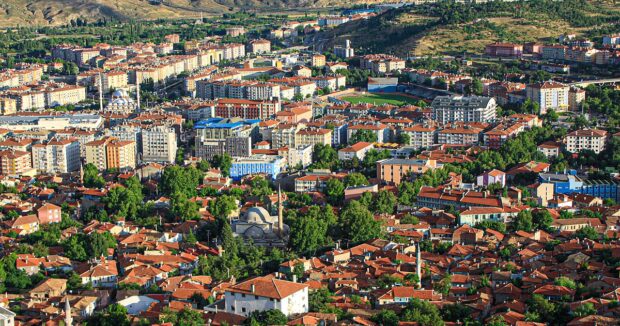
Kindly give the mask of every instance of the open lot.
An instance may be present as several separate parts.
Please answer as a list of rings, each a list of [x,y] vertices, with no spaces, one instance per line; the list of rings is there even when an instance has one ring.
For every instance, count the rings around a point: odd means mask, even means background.
[[[378,105],[387,104],[399,106],[410,104],[416,104],[419,100],[408,96],[399,94],[375,93],[366,93],[362,94],[349,95],[344,96],[339,99],[355,104],[362,103],[368,103]]]

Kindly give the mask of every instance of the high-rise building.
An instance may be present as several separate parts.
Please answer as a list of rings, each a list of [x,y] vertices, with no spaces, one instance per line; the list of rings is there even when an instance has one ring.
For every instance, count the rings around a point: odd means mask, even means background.
[[[142,161],[147,162],[174,163],[177,150],[177,139],[176,134],[173,128],[162,126],[157,126],[149,129],[144,129],[142,132]]]
[[[62,139],[57,139],[55,138],[39,144],[32,145],[32,159],[33,167],[39,171],[45,173],[66,173],[76,171],[80,168],[80,145],[78,140],[74,138]]]
[[[541,82],[543,83],[538,83],[527,85],[526,90],[526,96],[533,102],[538,104],[540,109],[539,114],[545,114],[548,110],[552,109],[556,111],[566,111],[569,106],[569,86],[567,85],[555,82]]]
[[[473,96],[469,97],[461,96],[438,96],[431,103],[433,119],[442,124],[457,122],[491,122],[495,121],[496,117],[497,104],[494,98],[488,97]]]
[[[0,151],[0,174],[3,175],[18,176],[32,169],[31,160],[31,153],[24,151],[8,150]]]

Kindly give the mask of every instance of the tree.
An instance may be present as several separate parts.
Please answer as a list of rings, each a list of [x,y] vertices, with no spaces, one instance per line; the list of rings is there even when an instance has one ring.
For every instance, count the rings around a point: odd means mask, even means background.
[[[194,201],[188,199],[184,193],[174,193],[170,199],[170,212],[174,217],[179,218],[184,221],[191,220],[195,220],[200,218],[198,204]]]
[[[371,320],[379,325],[386,326],[396,326],[399,324],[399,320],[398,316],[393,310],[389,310],[383,309],[378,313],[372,316]]]
[[[591,302],[586,302],[578,307],[573,311],[573,315],[577,317],[583,317],[597,314],[597,310]]]
[[[441,293],[445,296],[449,293],[449,291],[452,285],[451,280],[451,276],[450,274],[446,274],[441,280],[433,285],[434,290]]]
[[[234,197],[227,195],[222,195],[215,200],[209,202],[209,209],[212,214],[216,217],[220,217],[227,218],[237,207],[236,199]]]
[[[557,311],[557,307],[551,302],[547,300],[539,294],[533,294],[530,299],[527,303],[527,311],[534,313],[541,317],[544,321],[553,322]]]
[[[554,283],[555,285],[564,286],[572,290],[575,290],[577,287],[575,282],[567,277],[561,276],[562,277],[557,277],[554,281]]]
[[[353,134],[349,140],[349,144],[355,144],[359,142],[365,142],[372,143],[377,142],[377,134],[371,130],[365,129],[361,129],[359,130],[358,130]]]
[[[462,321],[471,316],[471,308],[462,304],[457,303],[451,304],[443,305],[441,309],[441,314],[444,320],[453,322]]]
[[[426,326],[443,326],[444,322],[437,307],[429,302],[414,298],[409,303],[402,312],[402,321],[408,321],[417,322],[421,325]]]
[[[128,314],[127,309],[123,306],[119,304],[112,304],[106,309],[95,314],[91,321],[94,325],[111,326],[128,326],[131,324],[128,318]]]
[[[483,94],[484,86],[480,79],[476,78],[475,77],[472,81],[471,86],[471,93],[475,95],[481,95]]]
[[[351,187],[368,185],[368,180],[363,174],[356,172],[347,175],[344,179],[344,183],[346,187]]]
[[[105,181],[103,177],[99,175],[99,171],[95,165],[91,163],[89,163],[84,166],[83,171],[83,178],[84,186],[94,188],[100,188],[105,185]]]
[[[600,236],[596,229],[590,226],[585,226],[577,231],[576,233],[575,231],[575,236],[581,239],[599,240]]]
[[[391,191],[387,190],[382,190],[377,193],[373,202],[373,211],[376,213],[382,213],[391,214],[394,212],[397,201],[396,197]]]
[[[176,326],[200,326],[205,324],[205,320],[203,318],[201,313],[193,309],[189,308],[185,308],[178,312],[173,311],[166,307],[163,312],[160,316],[160,321],[174,324]]]
[[[327,197],[328,202],[334,205],[338,205],[342,202],[344,198],[344,194],[345,186],[342,181],[336,178],[330,178],[326,183],[324,192]]]
[[[375,220],[373,215],[367,208],[363,206],[357,201],[351,201],[342,211],[340,215],[339,224],[343,237],[348,239],[355,243],[361,242],[380,237],[382,233],[380,222]]]
[[[186,167],[181,167],[176,165],[174,166],[169,166],[164,169],[160,183],[162,192],[169,196],[182,193],[188,198],[196,196],[196,189],[201,182],[202,178],[202,173],[192,166]]]
[[[554,220],[551,214],[548,210],[544,209],[540,209],[535,211],[532,213],[532,221],[535,226],[540,229],[546,230],[550,230],[551,224],[552,224]]]
[[[248,319],[243,323],[246,325],[286,325],[288,320],[286,316],[280,310],[274,309],[263,311],[253,311],[250,315]]]
[[[404,132],[401,132],[398,136],[398,143],[404,145],[410,145],[411,143],[411,138],[409,134]]]
[[[419,223],[419,218],[409,213],[406,213],[400,220],[400,224],[414,224],[414,225]]]
[[[315,144],[313,151],[313,167],[317,168],[330,169],[338,162],[338,158],[337,151],[329,145],[319,144]]]
[[[515,219],[514,218],[513,226],[515,230],[522,230],[527,232],[531,232],[533,228],[533,221],[532,214],[530,211],[524,210],[520,212],[519,212]]]
[[[271,194],[272,193],[272,189],[270,188],[269,183],[264,177],[260,176],[253,177],[250,183],[251,185],[251,193],[253,196],[260,197],[266,196]]]
[[[230,170],[232,166],[232,158],[229,154],[225,153],[221,155],[214,155],[213,159],[212,160],[212,165],[217,168],[221,170],[223,176],[227,177],[230,176]]]

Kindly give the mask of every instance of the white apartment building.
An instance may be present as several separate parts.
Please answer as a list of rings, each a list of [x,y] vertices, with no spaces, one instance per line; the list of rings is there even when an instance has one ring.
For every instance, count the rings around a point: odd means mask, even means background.
[[[430,148],[435,142],[435,138],[437,134],[437,128],[433,127],[426,126],[420,125],[415,125],[410,127],[406,127],[401,130],[401,134],[402,133],[409,135],[410,141],[408,145],[412,146],[415,150],[426,148]]]
[[[444,124],[455,122],[491,122],[495,121],[496,117],[497,104],[494,98],[490,97],[470,96],[472,97],[458,96],[438,96],[431,103],[433,119],[438,122]]]
[[[546,113],[548,110],[552,109],[559,112],[568,110],[569,106],[569,86],[567,85],[555,82],[545,82],[527,85],[526,89],[526,96],[533,102],[538,104],[540,108],[540,112],[535,112],[542,115]]]
[[[598,154],[605,149],[606,142],[607,138],[607,131],[595,129],[584,129],[580,130],[577,130],[570,133],[566,136],[566,150],[572,153],[577,153],[582,150],[591,150]]]
[[[177,150],[177,141],[176,134],[173,128],[169,128],[164,126],[157,126],[142,131],[142,161],[147,162],[174,163]]]
[[[306,313],[309,311],[308,295],[308,285],[299,283],[282,280],[270,277],[257,277],[227,288],[225,294],[225,306],[226,312],[248,317],[254,311],[280,310],[287,317],[292,315]]]
[[[78,140],[74,138],[67,139],[53,139],[45,143],[36,144],[32,146],[32,156],[33,168],[44,173],[66,173],[79,170],[80,164],[80,145]]]

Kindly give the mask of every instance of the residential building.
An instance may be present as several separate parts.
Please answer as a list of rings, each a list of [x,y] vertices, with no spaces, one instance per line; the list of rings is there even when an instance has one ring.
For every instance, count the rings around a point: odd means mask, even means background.
[[[225,294],[225,306],[226,312],[241,315],[246,317],[255,312],[259,312],[271,310],[280,310],[286,317],[294,315],[309,312],[308,293],[308,285],[300,283],[292,282],[270,277],[257,277],[237,284],[227,288]]]
[[[328,129],[314,128],[307,128],[298,131],[295,135],[295,146],[305,146],[309,145],[313,147],[318,144],[327,145],[331,145],[332,137],[332,130]]]
[[[458,223],[461,225],[467,225],[474,226],[479,223],[486,221],[491,221],[509,224],[515,216],[520,212],[520,209],[511,207],[470,207],[462,209],[459,213]]]
[[[509,43],[494,43],[492,44],[486,45],[485,50],[485,54],[492,56],[505,57],[521,57],[523,53],[523,45],[519,44]]]
[[[569,86],[567,85],[555,82],[541,82],[543,83],[538,83],[527,85],[526,90],[526,97],[533,102],[538,104],[540,110],[538,113],[542,115],[546,113],[548,110],[552,109],[558,112],[565,112],[569,107]]]
[[[586,91],[583,89],[576,87],[570,87],[568,95],[569,106],[569,110],[574,111],[580,111],[582,102],[585,100],[586,95]]]
[[[43,173],[67,173],[79,170],[80,164],[80,145],[78,140],[74,138],[67,139],[52,139],[46,142],[36,144],[32,146],[32,158],[33,168]]]
[[[338,57],[344,59],[346,59],[355,56],[354,51],[354,50],[351,46],[350,40],[345,40],[345,42],[343,46],[339,45],[335,45],[334,48],[334,54]]]
[[[62,219],[62,212],[61,207],[50,203],[46,203],[37,209],[37,217],[41,225],[53,223],[60,223]]]
[[[117,169],[122,170],[131,169],[135,169],[137,164],[136,159],[136,142],[128,140],[114,140],[108,144],[106,148],[106,163],[108,169]]]
[[[493,98],[489,97],[483,97],[473,96],[469,97],[459,96],[437,96],[431,104],[433,119],[439,123],[444,124],[455,122],[491,122],[495,121],[496,117],[497,104]]]
[[[478,145],[480,142],[480,136],[483,130],[479,128],[466,126],[467,127],[448,127],[438,132],[437,137],[437,144],[460,145]]]
[[[173,163],[175,162],[177,148],[177,139],[175,129],[163,126],[156,126],[148,129],[144,129],[142,132],[142,156],[141,160],[144,162]]]
[[[427,160],[421,159],[385,159],[383,160],[377,161],[377,179],[384,183],[398,185],[405,180],[406,177],[411,174],[417,175],[425,173],[426,171],[435,169],[439,167],[436,160],[428,159]]]
[[[597,154],[605,149],[608,134],[605,130],[591,129],[584,129],[580,130],[577,130],[567,134],[565,142],[567,151],[573,153],[577,153],[583,150],[590,150]]]
[[[108,169],[107,164],[106,154],[106,150],[107,144],[111,142],[114,139],[110,137],[104,137],[104,138],[90,142],[85,144],[86,149],[86,153],[85,162],[88,164],[92,164],[96,166],[99,171],[104,171]]]
[[[256,54],[267,53],[271,52],[271,43],[269,40],[263,39],[257,39],[249,42],[248,48],[248,52]]]
[[[0,175],[19,176],[27,172],[32,170],[32,157],[30,152],[15,150],[4,150],[0,152]]]
[[[548,141],[538,145],[538,151],[542,152],[545,156],[545,157],[550,158],[556,157],[561,153],[562,145],[561,143],[552,141]]]
[[[411,146],[416,150],[428,148],[434,144],[436,139],[437,133],[437,128],[432,126],[420,125],[421,124],[409,127],[405,127],[400,130],[401,133],[406,133],[409,137],[410,141],[407,145]]]
[[[468,209],[471,207],[501,207],[508,206],[508,199],[500,196],[495,196],[490,194],[486,191],[482,192],[456,189],[452,189],[441,187],[433,187],[423,186],[420,190],[417,199],[417,207],[426,207],[436,209],[444,209],[447,207],[453,207],[456,209]]]
[[[323,67],[326,65],[326,58],[324,55],[320,54],[314,54],[311,58],[311,66],[314,67],[322,68]]]
[[[499,184],[503,188],[506,184],[506,174],[502,171],[495,169],[484,173],[478,176],[476,181],[476,185],[480,187],[487,187],[493,184]]]
[[[365,156],[368,151],[374,148],[374,146],[372,143],[364,142],[359,142],[357,143],[342,149],[338,150],[338,160],[351,160],[355,157],[361,161],[363,160]]]

